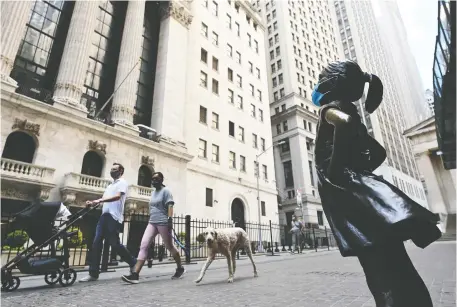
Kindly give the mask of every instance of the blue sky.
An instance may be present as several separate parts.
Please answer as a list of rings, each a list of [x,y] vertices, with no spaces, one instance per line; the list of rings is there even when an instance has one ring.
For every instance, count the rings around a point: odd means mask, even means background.
[[[421,76],[424,89],[433,89],[433,84],[432,82],[433,76],[432,72],[435,42],[437,31],[437,20],[438,14],[437,9],[438,5],[436,0],[397,0],[401,15],[407,31],[409,45],[414,56]]]

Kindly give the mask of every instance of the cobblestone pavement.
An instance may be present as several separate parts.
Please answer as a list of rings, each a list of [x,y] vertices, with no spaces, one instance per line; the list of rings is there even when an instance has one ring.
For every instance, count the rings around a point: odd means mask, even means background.
[[[237,263],[237,272],[233,285],[226,282],[228,276],[226,260],[214,261],[200,285],[196,285],[193,281],[197,276],[202,264],[187,265],[187,273],[182,280],[171,280],[170,277],[174,270],[172,265],[162,265],[144,269],[138,285],[129,285],[122,282],[119,278],[127,269],[120,269],[116,272],[102,274],[98,282],[87,284],[76,283],[68,288],[44,286],[43,278],[23,279],[21,288],[12,293],[2,293],[1,303],[2,307],[17,306],[82,306],[86,307],[103,306],[237,306],[308,306],[313,307],[326,306],[375,306],[365,282],[364,276],[359,264],[355,258],[342,258],[337,251],[323,252],[295,255],[285,254],[275,257],[259,256],[254,258],[257,264],[259,278],[254,278],[249,260],[242,258]],[[430,290],[435,305],[440,307],[455,306],[456,242],[438,242],[424,250],[420,250],[410,243],[407,243],[408,250],[417,268]],[[78,278],[82,277],[87,273],[80,273]]]

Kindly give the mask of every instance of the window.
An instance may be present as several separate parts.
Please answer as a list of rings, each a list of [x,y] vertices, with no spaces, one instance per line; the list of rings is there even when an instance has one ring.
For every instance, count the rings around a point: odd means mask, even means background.
[[[228,69],[228,80],[232,82],[233,82],[233,70],[229,68]]]
[[[229,167],[233,169],[236,169],[236,156],[234,152],[230,151],[229,154]]]
[[[212,91],[213,93],[218,95],[219,93],[219,84],[217,80],[213,79],[212,80]]]
[[[236,22],[235,21],[235,25],[237,36],[240,37],[240,25]]]
[[[277,63],[277,68],[279,71],[282,67],[282,63],[281,60],[278,60]]]
[[[248,33],[247,32],[248,42],[249,47],[252,47],[252,38],[250,34]]]
[[[246,172],[246,158],[244,156],[240,155],[240,171],[245,172]]]
[[[258,148],[257,134],[256,136],[256,134],[252,134],[252,138],[253,146],[254,148]]]
[[[285,138],[287,139],[282,140],[285,142],[281,145],[280,149],[281,147],[281,153],[286,153],[290,152],[290,146],[289,139]]]
[[[206,206],[211,207],[213,206],[213,190],[209,188],[206,188]]]
[[[281,134],[281,125],[279,124],[277,124],[276,127],[277,134]]]
[[[277,84],[277,79],[275,76],[272,80],[273,87],[275,87],[279,84]]]
[[[261,150],[264,151],[266,150],[266,146],[265,139],[263,138],[261,138]]]
[[[277,30],[278,29],[278,25],[277,22],[274,22],[273,25],[274,30]]]
[[[270,51],[270,60],[273,60],[275,58],[274,53],[274,51]]]
[[[269,41],[269,47],[273,47],[273,38],[270,38]]]
[[[212,36],[212,41],[215,46],[218,46],[218,34],[213,31]]]
[[[256,116],[256,108],[254,104],[251,104],[251,116],[255,118]]]
[[[272,65],[271,63],[271,72],[274,73],[276,72],[276,66],[274,62]]]
[[[263,114],[263,110],[259,109],[258,108],[259,118],[262,123],[264,121]]]
[[[317,210],[318,225],[322,226],[324,225],[323,216],[323,211]]]
[[[266,216],[266,212],[265,203],[264,201],[261,201],[261,212],[262,216]]]
[[[312,123],[310,122],[308,122],[308,129],[311,133],[312,131]]]
[[[283,84],[284,80],[283,79],[283,74],[279,74],[278,77],[279,84]]]
[[[202,6],[205,6],[203,7],[208,8],[208,0],[203,0],[202,2]]]
[[[255,51],[258,55],[259,51],[259,45],[257,41],[255,39],[254,41]]]
[[[228,89],[228,101],[229,103],[234,104],[234,92],[232,90]]]
[[[201,48],[201,60],[202,62],[207,63],[207,51],[205,49]]]
[[[245,141],[245,137],[244,128],[240,126],[239,127],[239,141],[243,142]]]
[[[260,69],[258,68],[256,68],[256,75],[259,80],[260,78]]]
[[[262,165],[263,178],[266,180],[268,180],[268,176],[267,167],[266,165]]]
[[[252,75],[253,71],[253,63],[251,62],[249,62],[249,71]]]
[[[277,114],[281,111],[279,111],[279,107],[276,107],[275,110],[275,114]]]
[[[313,163],[310,159],[308,162],[309,169],[310,175],[311,186],[315,186],[314,175],[314,170],[313,172],[314,166],[313,168]]]
[[[232,19],[230,15],[228,13],[227,15],[227,20],[226,22],[227,28],[232,29]]]
[[[239,94],[237,97],[237,107],[242,110],[243,108],[243,96],[242,98]]]
[[[212,146],[212,162],[219,163],[219,146],[214,144]]]
[[[199,157],[202,158],[207,158],[207,142],[205,140],[201,139],[199,139]]]
[[[280,56],[280,47],[277,47],[276,50],[276,56]]]
[[[286,105],[284,104],[282,105],[281,106],[281,111],[285,111],[286,109]]]
[[[242,88],[242,77],[239,75],[237,75],[237,83],[238,87]]]
[[[304,129],[307,130],[307,121],[305,120],[303,120]]]
[[[200,85],[206,88],[207,88],[207,74],[202,71],[201,70],[200,77]]]
[[[213,112],[212,115],[212,128],[218,130],[219,130],[219,116],[218,114]]]
[[[219,63],[218,59],[214,57],[212,59],[212,66],[213,70],[218,71]]]
[[[200,107],[200,123],[207,124],[207,109],[205,107],[201,106]]]
[[[280,100],[279,99],[279,95],[277,91],[275,92],[274,93],[274,101]]]
[[[257,97],[260,102],[262,102],[262,92],[259,90],[257,90]]]
[[[241,64],[241,54],[238,52],[236,52],[236,59],[237,63]]]
[[[288,124],[287,120],[285,121],[283,121],[282,126],[283,126],[283,130],[286,131],[288,131]]]
[[[217,17],[218,15],[218,3],[215,1],[213,1],[213,5],[212,10],[213,15]]]
[[[233,136],[235,136],[235,132],[234,123],[230,121],[229,122],[229,136],[235,137]]]
[[[281,88],[280,91],[280,96],[281,98],[285,96],[285,92],[284,88]]]
[[[275,43],[279,43],[279,35],[277,34],[276,33],[274,37],[275,39]]]
[[[285,179],[285,183],[286,187],[294,187],[294,181],[292,168],[292,164],[290,160],[288,161],[283,162],[284,175]]]
[[[227,56],[232,57],[233,55],[233,49],[231,45],[229,44],[227,44]]]
[[[254,87],[251,83],[249,86],[251,95],[252,96],[254,97]]]
[[[201,26],[201,33],[204,37],[208,38],[208,26],[206,24],[202,23]]]

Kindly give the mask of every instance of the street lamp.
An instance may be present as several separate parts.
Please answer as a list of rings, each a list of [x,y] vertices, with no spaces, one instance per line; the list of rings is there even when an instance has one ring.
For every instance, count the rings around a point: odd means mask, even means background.
[[[255,161],[257,169],[257,192],[258,212],[258,220],[259,226],[258,224],[259,238],[259,252],[263,251],[262,239],[261,232],[261,210],[260,191],[259,180],[260,176],[260,172],[259,157],[271,148],[275,146],[277,146],[287,143],[284,141],[279,141],[278,143],[274,144],[274,143],[269,147],[264,150],[260,153],[256,155],[256,161]]]

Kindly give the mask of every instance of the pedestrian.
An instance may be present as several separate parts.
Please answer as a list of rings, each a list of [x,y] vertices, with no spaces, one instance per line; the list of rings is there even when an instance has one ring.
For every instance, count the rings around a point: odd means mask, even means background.
[[[173,225],[172,221],[174,201],[172,194],[168,187],[163,185],[164,177],[161,172],[157,172],[152,175],[152,184],[154,188],[149,204],[150,216],[149,222],[145,230],[141,243],[137,263],[130,275],[123,275],[122,278],[125,282],[135,284],[139,282],[139,274],[148,256],[148,250],[158,233],[160,234],[166,247],[173,257],[177,266],[175,273],[172,277],[172,279],[178,279],[182,277],[185,272],[185,270],[181,263],[181,260],[179,252],[173,244],[172,231]]]
[[[106,188],[102,198],[92,201],[87,201],[86,206],[93,206],[103,202],[102,213],[96,227],[96,232],[91,251],[89,271],[89,275],[81,279],[80,282],[88,282],[97,280],[100,272],[100,261],[103,244],[103,240],[108,240],[111,249],[119,255],[123,261],[129,264],[132,271],[136,261],[127,249],[120,242],[119,234],[122,226],[125,200],[127,195],[128,185],[125,179],[122,177],[124,173],[124,167],[119,163],[114,163],[111,169],[110,174],[114,181]]]
[[[437,227],[438,217],[412,200],[398,188],[372,172],[381,165],[386,158],[386,151],[376,140],[369,135],[353,102],[358,101],[363,95],[366,82],[370,83],[364,106],[367,113],[371,114],[381,104],[383,92],[382,82],[377,76],[363,72],[357,63],[350,61],[329,63],[319,76],[319,82],[312,93],[312,100],[315,105],[320,107],[315,152],[316,166],[318,177],[318,187],[323,208],[341,253],[343,257],[357,256],[365,274],[367,283],[378,307],[432,307],[432,302],[428,290],[405,250],[404,241],[411,239],[417,246],[424,248],[439,238],[441,234]]]
[[[292,218],[292,224],[291,222],[292,227],[290,231],[290,232],[292,236],[292,245],[295,246],[290,253],[294,254],[295,250],[301,251],[300,247],[300,240],[301,236],[304,231],[304,224],[300,221],[297,219],[296,215],[293,215]]]

